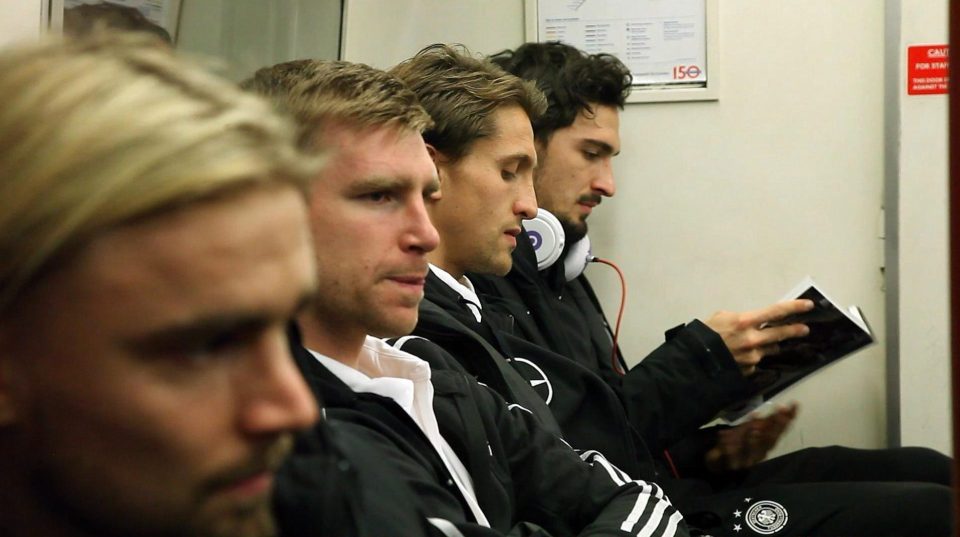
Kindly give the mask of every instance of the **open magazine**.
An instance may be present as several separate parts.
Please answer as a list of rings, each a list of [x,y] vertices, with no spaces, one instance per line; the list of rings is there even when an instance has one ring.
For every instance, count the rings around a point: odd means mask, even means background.
[[[721,413],[721,419],[730,422],[736,422],[784,390],[821,369],[874,343],[875,339],[859,308],[853,306],[843,309],[825,294],[810,277],[806,277],[782,299],[811,299],[814,303],[814,308],[807,312],[791,316],[766,326],[802,322],[810,328],[809,336],[784,341],[780,345],[780,354],[764,357],[749,379],[758,389],[756,396]]]

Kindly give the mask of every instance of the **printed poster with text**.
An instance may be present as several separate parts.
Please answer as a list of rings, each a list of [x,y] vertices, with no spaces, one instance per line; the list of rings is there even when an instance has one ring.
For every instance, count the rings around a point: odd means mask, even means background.
[[[705,0],[538,0],[538,41],[561,41],[591,53],[609,53],[616,56],[627,65],[633,75],[635,85],[687,84],[704,85],[707,80],[706,49],[706,13]]]
[[[176,37],[180,6],[182,0],[111,0],[107,1],[79,0],[64,0],[64,9],[70,9],[83,4],[93,4],[108,3],[136,9],[150,22],[166,29],[172,37]]]

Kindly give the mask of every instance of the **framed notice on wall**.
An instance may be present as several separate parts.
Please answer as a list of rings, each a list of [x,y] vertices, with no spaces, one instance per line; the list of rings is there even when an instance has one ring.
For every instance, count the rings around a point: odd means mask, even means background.
[[[109,19],[110,17],[129,18],[121,10],[136,10],[141,14],[146,22],[160,27],[167,31],[173,41],[176,42],[182,0],[49,0],[49,14],[50,28],[57,31],[63,30],[65,14],[70,10],[81,9],[79,17],[88,14],[95,17],[103,17]],[[81,6],[91,4],[108,4],[118,8],[113,14],[105,10],[100,12],[92,11],[84,13]]]
[[[649,102],[707,100],[717,100],[717,13],[719,0],[525,0],[526,41],[562,41],[590,53],[608,53],[616,56],[632,71],[634,87],[628,102]]]

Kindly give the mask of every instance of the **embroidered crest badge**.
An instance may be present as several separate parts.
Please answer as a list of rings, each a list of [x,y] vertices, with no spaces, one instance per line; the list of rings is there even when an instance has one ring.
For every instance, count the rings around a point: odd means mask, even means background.
[[[787,510],[779,503],[767,500],[754,502],[746,511],[744,518],[748,527],[755,532],[762,535],[770,535],[779,531],[787,524],[788,518]]]

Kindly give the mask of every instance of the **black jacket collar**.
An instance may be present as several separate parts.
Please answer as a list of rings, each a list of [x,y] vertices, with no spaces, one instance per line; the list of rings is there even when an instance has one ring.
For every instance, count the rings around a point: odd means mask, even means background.
[[[321,406],[338,407],[356,407],[357,394],[325,367],[303,346],[301,331],[295,323],[291,323],[288,327],[288,336],[291,354],[312,392]]]
[[[468,301],[463,297],[458,292],[443,281],[431,270],[428,274],[426,279],[424,293],[425,297],[449,312],[462,322],[468,323],[468,326],[477,324],[476,320],[472,313],[467,305]]]

